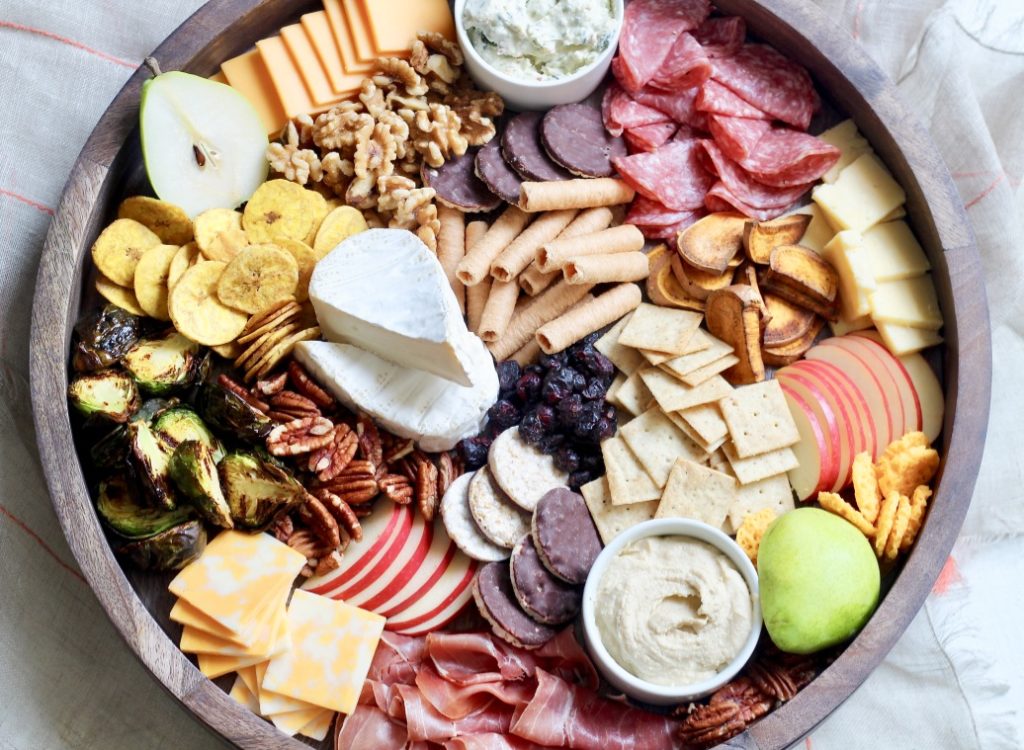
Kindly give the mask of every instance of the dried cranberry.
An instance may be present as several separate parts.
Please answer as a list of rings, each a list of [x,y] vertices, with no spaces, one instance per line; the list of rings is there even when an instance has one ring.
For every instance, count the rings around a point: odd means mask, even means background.
[[[516,395],[525,405],[536,401],[540,393],[543,380],[541,375],[535,372],[528,371],[519,378],[516,384]]]
[[[600,452],[594,452],[579,450],[581,468],[595,472],[600,472],[603,468],[603,458]]]
[[[571,394],[571,386],[566,384],[558,379],[545,380],[541,393],[541,397],[546,404],[554,406],[558,404]]]
[[[595,401],[603,399],[607,391],[607,385],[597,378],[592,378],[581,391],[581,395],[586,399]]]
[[[565,434],[546,434],[539,442],[537,447],[545,454],[549,455],[554,453],[559,450],[566,440]]]
[[[559,402],[557,409],[559,420],[561,424],[571,428],[575,426],[580,417],[584,404],[582,397],[578,394],[570,394]]]
[[[601,417],[594,426],[589,435],[593,441],[598,442],[613,437],[617,430],[616,421]]]
[[[612,420],[617,420],[617,410],[615,405],[606,402],[604,405],[604,410],[602,415],[605,419]]]
[[[580,465],[580,458],[578,453],[571,447],[567,446],[563,446],[554,453],[554,463],[557,468],[567,473],[576,472]]]
[[[546,369],[559,369],[565,364],[567,357],[567,353],[563,351],[550,354],[542,353],[538,359],[539,364]]]
[[[555,409],[551,406],[542,404],[536,407],[535,413],[542,427],[545,431],[549,432],[555,428],[557,423],[557,417]]]
[[[568,480],[568,484],[572,489],[577,490],[582,486],[592,481],[596,477],[592,472],[585,470],[580,470],[571,473]]]
[[[535,445],[539,444],[545,433],[539,417],[535,410],[531,410],[524,415],[519,427],[520,434],[526,442]]]
[[[521,418],[521,414],[518,408],[511,402],[507,400],[498,400],[488,411],[489,426],[493,425],[502,431],[517,424]]]
[[[460,452],[467,469],[473,470],[479,468],[487,463],[488,455],[490,444],[490,440],[482,436],[464,439],[459,445]]]
[[[587,402],[582,405],[576,417],[575,423],[571,426],[575,435],[582,438],[591,434],[601,419],[602,404],[596,402]]]
[[[518,363],[514,360],[507,360],[498,363],[496,366],[500,392],[504,393],[515,390],[517,386],[517,382],[521,376],[521,369]]]

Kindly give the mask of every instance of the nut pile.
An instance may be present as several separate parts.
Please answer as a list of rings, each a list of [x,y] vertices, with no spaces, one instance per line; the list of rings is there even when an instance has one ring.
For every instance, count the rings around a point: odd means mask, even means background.
[[[359,519],[370,514],[380,497],[401,504],[414,503],[428,521],[433,519],[446,489],[462,471],[461,460],[448,453],[428,454],[416,448],[414,442],[379,430],[369,415],[347,413],[297,362],[291,361],[285,371],[257,381],[251,389],[222,373],[217,382],[278,423],[266,436],[266,451],[286,463],[306,489],[304,501],[293,513],[278,520],[272,530],[275,536],[307,556],[306,576],[323,574],[337,567],[349,542],[363,538]]]
[[[447,159],[463,155],[469,147],[486,144],[496,133],[494,118],[502,113],[505,105],[496,93],[478,91],[462,69],[464,59],[458,46],[437,33],[421,32],[413,45],[410,59],[380,58],[371,77],[364,79],[357,98],[340,104],[314,119],[304,114],[286,126],[279,142],[270,145],[266,154],[272,169],[286,179],[302,185],[317,185],[344,199],[345,203],[363,211],[369,226],[410,229],[434,250],[439,229],[434,189],[422,186],[420,174],[421,166],[441,167]]]

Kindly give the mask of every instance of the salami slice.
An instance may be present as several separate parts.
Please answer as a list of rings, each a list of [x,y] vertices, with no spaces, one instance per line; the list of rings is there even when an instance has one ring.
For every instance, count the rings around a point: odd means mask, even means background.
[[[787,207],[763,208],[756,208],[739,199],[720,181],[711,188],[705,198],[705,207],[711,212],[736,211],[758,221],[767,221],[785,213]]]
[[[673,122],[666,122],[652,124],[630,129],[624,132],[624,138],[629,147],[630,153],[654,151],[673,137],[679,127]]]
[[[693,36],[700,44],[709,58],[725,57],[734,55],[741,48],[746,36],[746,28],[744,18],[737,16],[709,18],[699,27],[693,31]]]
[[[492,192],[487,186],[475,173],[475,162],[478,149],[468,149],[464,155],[449,160],[439,168],[429,167],[425,162],[421,169],[421,177],[425,185],[434,189],[438,200],[442,203],[465,212],[481,212],[494,210],[500,205],[502,199]]]
[[[498,138],[493,138],[490,142],[480,149],[475,158],[475,172],[490,191],[503,200],[513,205],[517,205],[519,201],[522,179],[507,163],[502,155]]]
[[[602,112],[606,129],[613,136],[621,136],[625,130],[670,121],[669,115],[659,110],[636,101],[632,96],[619,86],[612,84],[606,88],[602,103]]]
[[[706,211],[702,209],[696,209],[698,210],[686,212],[684,217],[672,224],[661,226],[638,226],[646,238],[652,240],[656,240],[675,241],[680,233],[701,218],[706,215]]]
[[[613,157],[627,155],[626,145],[621,137],[614,137],[606,131],[602,118],[602,113],[595,107],[583,104],[569,104],[554,107],[544,116],[541,126],[541,140],[548,155],[553,161],[574,174],[586,177],[607,177],[615,173],[610,162]]]
[[[672,209],[694,209],[703,205],[705,195],[715,179],[699,162],[700,140],[685,141],[673,140],[652,153],[642,153],[617,159],[613,162],[621,177],[639,193]]]
[[[741,163],[752,154],[763,136],[771,131],[771,125],[767,120],[709,115],[709,128],[712,136],[723,153],[733,160]]]
[[[680,33],[696,29],[710,14],[710,3],[706,0],[633,0],[626,4],[622,29],[619,42],[619,51],[621,72],[625,87],[632,90],[640,88],[657,75]]]
[[[810,189],[811,184],[806,184],[783,188],[768,186],[759,182],[732,160],[725,156],[716,144],[709,139],[698,142],[702,148],[697,151],[703,155],[703,162],[707,169],[717,175],[732,196],[742,203],[755,209],[785,208],[791,205]]]
[[[634,99],[644,105],[660,112],[675,122],[683,125],[687,125],[703,130],[707,130],[707,123],[706,116],[695,107],[698,89],[694,88],[680,90],[673,92],[664,92],[646,88],[633,94]]]
[[[687,89],[699,85],[709,78],[711,73],[711,63],[703,48],[690,33],[683,32],[677,39],[657,73],[647,85],[656,89],[671,92],[681,89]]]
[[[509,121],[501,138],[501,151],[506,161],[523,179],[535,181],[552,181],[568,179],[572,177],[571,173],[554,163],[544,150],[540,135],[540,126],[544,113],[528,110],[517,115]]]
[[[704,82],[695,97],[695,109],[709,114],[717,114],[723,116],[770,120],[771,116],[751,105],[742,99],[730,90],[712,78]]]
[[[731,90],[748,103],[773,117],[805,131],[814,113],[820,107],[820,101],[806,70],[767,45],[757,44],[745,44],[734,56],[714,59],[712,78]]]
[[[769,129],[758,141],[755,148],[744,158],[737,158],[729,153],[716,135],[716,140],[725,152],[756,179],[764,184],[784,188],[816,181],[838,161],[841,153],[839,149],[814,136],[801,132],[784,128],[780,129]]]
[[[641,195],[637,195],[631,204],[628,212],[623,221],[625,223],[652,228],[668,226],[682,221],[693,212],[688,209],[678,210],[669,208],[658,202]]]

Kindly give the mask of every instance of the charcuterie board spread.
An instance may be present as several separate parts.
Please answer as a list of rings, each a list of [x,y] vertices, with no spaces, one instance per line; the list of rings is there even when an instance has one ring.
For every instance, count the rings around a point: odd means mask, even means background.
[[[324,6],[228,61],[212,79],[152,67],[139,108],[142,149],[152,193],[126,198],[91,247],[101,305],[84,310],[73,337],[68,395],[98,514],[123,565],[168,577],[180,647],[210,679],[235,674],[229,695],[283,732],[350,748],[710,747],[738,734],[809,684],[867,622],[927,517],[944,408],[938,377],[921,353],[942,343],[943,320],[926,255],[905,218],[903,190],[850,119],[824,123],[821,98],[808,72],[777,49],[749,38],[742,17],[722,15],[704,0],[461,1],[324,0]]]

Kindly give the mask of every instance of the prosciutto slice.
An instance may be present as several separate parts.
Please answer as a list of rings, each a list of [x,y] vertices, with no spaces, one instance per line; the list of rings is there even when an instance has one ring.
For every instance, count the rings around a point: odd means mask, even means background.
[[[606,90],[602,102],[602,114],[606,129],[611,135],[616,136],[622,135],[624,130],[642,127],[649,125],[668,122],[671,118],[668,114],[639,102],[623,89],[611,83]]]
[[[572,627],[567,627],[535,652],[536,657],[543,662],[544,669],[567,681],[572,682],[593,690],[597,689],[601,681],[593,664],[574,634]]]
[[[382,750],[386,748],[404,748],[409,740],[406,729],[401,725],[392,721],[386,713],[375,706],[360,706],[343,720],[336,720],[334,747],[349,750]]]
[[[619,43],[619,66],[623,84],[630,90],[640,89],[660,71],[679,34],[695,29],[706,19],[710,12],[710,3],[706,0],[633,0],[626,5]]]
[[[495,701],[513,707],[524,704],[533,696],[534,687],[531,680],[487,682],[464,686],[459,686],[442,678],[432,666],[426,665],[420,671],[416,679],[416,686],[427,701],[442,715],[456,721],[479,711]]]
[[[447,680],[461,686],[504,680],[519,680],[534,674],[537,662],[529,652],[505,646],[496,642],[488,633],[431,633],[426,638],[426,648],[429,658],[438,674]]]
[[[814,113],[821,104],[807,71],[771,47],[760,44],[745,44],[734,56],[713,59],[712,78],[732,91],[749,104],[766,113],[801,130],[806,130]]]
[[[814,136],[802,132],[786,129],[769,129],[757,142],[747,155],[739,158],[730,154],[747,172],[764,184],[784,188],[816,181],[838,161],[841,153],[839,149]],[[720,137],[715,136],[723,151],[727,151]]]
[[[527,740],[510,735],[505,735],[491,733],[487,734],[467,735],[452,739],[444,743],[444,750],[543,750],[543,747]]]
[[[658,72],[649,82],[648,86],[662,90],[672,92],[678,89],[686,89],[699,85],[709,78],[712,70],[710,61],[703,48],[691,34],[684,32],[679,35]]]
[[[488,703],[484,708],[458,719],[450,719],[435,709],[415,686],[398,685],[397,690],[397,697],[390,712],[391,717],[405,723],[409,740],[441,742],[465,734],[490,733],[507,733],[512,721],[514,710],[511,706],[493,702]]]
[[[667,208],[662,204],[639,194],[634,199],[623,222],[650,228],[657,228],[669,226],[683,220],[693,212],[687,209],[677,210]]]
[[[423,638],[400,635],[389,631],[384,631],[368,672],[368,679],[389,684],[397,683],[410,684],[414,682],[417,672],[426,654],[426,643]]]
[[[604,698],[596,693],[570,684],[540,669],[537,672],[538,687],[534,698],[523,708],[517,711],[511,727],[512,734],[547,747],[560,747],[578,750],[670,750],[675,747],[675,736],[679,723],[667,717],[656,715]]]
[[[613,163],[622,178],[640,194],[669,208],[677,210],[694,209],[703,205],[704,196],[715,180],[699,162],[700,141],[694,140],[687,141],[673,140],[651,153],[642,153],[614,159]]]

